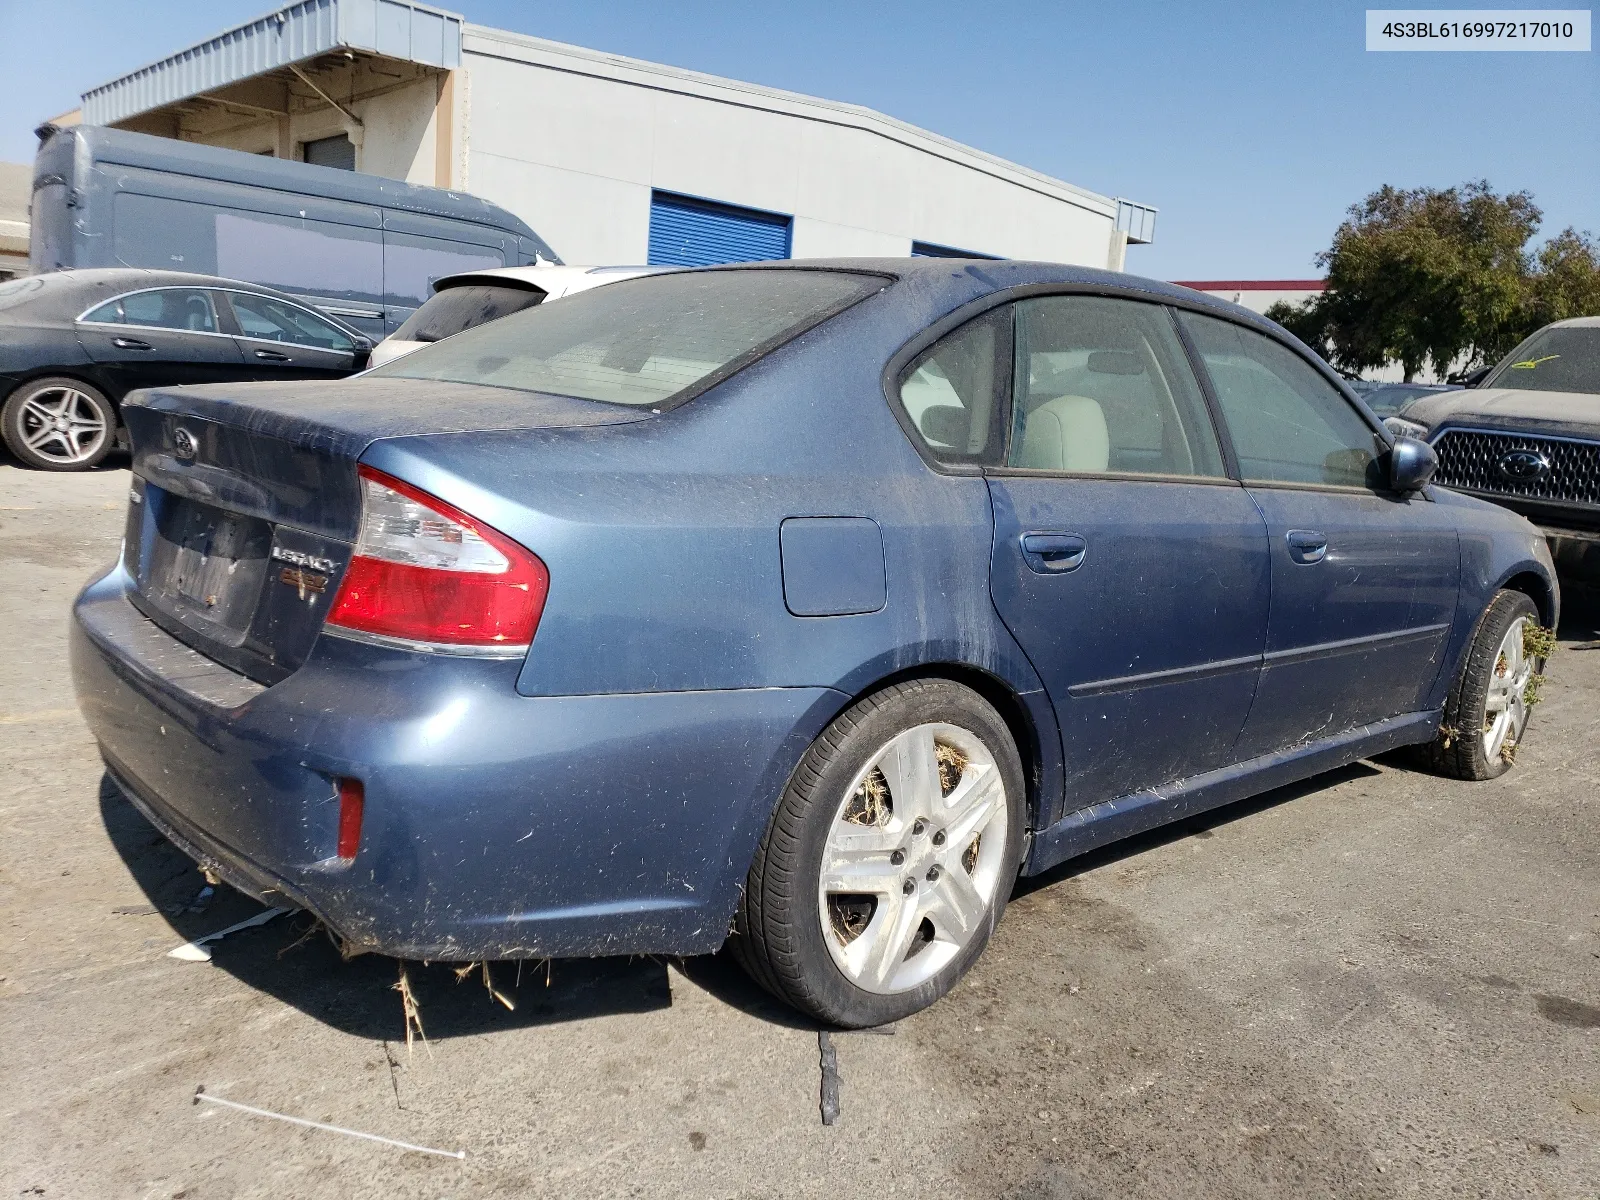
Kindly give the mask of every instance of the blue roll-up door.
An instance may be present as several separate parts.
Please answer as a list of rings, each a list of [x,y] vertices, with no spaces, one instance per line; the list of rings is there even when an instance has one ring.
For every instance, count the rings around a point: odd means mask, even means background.
[[[657,191],[652,195],[647,262],[652,265],[704,266],[725,263],[784,259],[790,256],[792,220],[789,216],[716,203]]]

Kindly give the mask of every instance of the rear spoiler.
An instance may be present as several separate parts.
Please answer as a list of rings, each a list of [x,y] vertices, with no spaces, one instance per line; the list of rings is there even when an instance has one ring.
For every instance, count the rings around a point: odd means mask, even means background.
[[[515,288],[548,296],[548,290],[540,287],[531,282],[511,276],[485,273],[466,272],[459,274],[444,276],[434,282],[433,289],[435,294],[451,288],[474,285],[482,285]]]

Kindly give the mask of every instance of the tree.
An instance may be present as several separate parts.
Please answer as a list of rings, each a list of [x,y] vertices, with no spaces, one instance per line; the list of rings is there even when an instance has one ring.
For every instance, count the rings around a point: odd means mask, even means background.
[[[1523,335],[1553,321],[1579,316],[1600,314],[1600,246],[1590,237],[1568,228],[1548,241],[1538,252],[1536,270],[1520,325]],[[1507,351],[1522,338],[1511,338]]]
[[[1496,359],[1539,326],[1559,317],[1600,311],[1600,252],[1589,237],[1569,228],[1550,240],[1535,257],[1527,248],[1543,216],[1527,191],[1498,196],[1486,180],[1447,189],[1382,187],[1348,210],[1328,249],[1317,255],[1316,264],[1327,272],[1326,290],[1304,306],[1275,305],[1268,313],[1343,370],[1362,371],[1399,361],[1409,381],[1428,364],[1440,375],[1461,359],[1469,366]]]

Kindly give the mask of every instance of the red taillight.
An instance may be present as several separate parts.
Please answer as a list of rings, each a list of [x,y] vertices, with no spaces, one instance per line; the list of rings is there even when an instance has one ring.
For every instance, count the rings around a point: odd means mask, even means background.
[[[359,541],[331,608],[328,624],[348,630],[409,641],[470,647],[525,646],[532,642],[548,591],[548,571],[541,560],[516,542],[439,499],[370,467],[361,466],[362,511]]]
[[[364,808],[364,786],[360,780],[349,778],[338,778],[337,783],[340,807],[336,854],[341,859],[354,859],[359,848]]]

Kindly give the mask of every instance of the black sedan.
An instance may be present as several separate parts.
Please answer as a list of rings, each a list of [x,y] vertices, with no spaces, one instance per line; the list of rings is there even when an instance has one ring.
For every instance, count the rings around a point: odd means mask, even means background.
[[[92,269],[26,277],[0,284],[0,432],[12,453],[25,464],[45,470],[84,470],[98,463],[117,441],[120,403],[128,392],[142,387],[249,380],[326,379],[345,376],[364,367],[372,345],[363,335],[285,294],[255,285],[189,273],[125,269]]]

